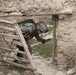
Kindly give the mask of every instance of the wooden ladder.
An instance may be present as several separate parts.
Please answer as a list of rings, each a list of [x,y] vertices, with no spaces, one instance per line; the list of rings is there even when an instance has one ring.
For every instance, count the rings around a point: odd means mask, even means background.
[[[28,70],[31,70],[34,74],[35,75],[39,75],[37,71],[36,67],[33,61],[30,53],[27,45],[22,33],[17,23],[16,22],[15,20],[14,23],[9,21],[4,20],[0,20],[0,42],[2,42],[0,46],[0,51],[1,51],[0,55],[2,58],[3,59],[0,58],[0,60],[12,65],[15,66]],[[23,51],[15,50],[13,49],[12,45],[18,45],[23,46],[24,49],[24,53]],[[27,62],[26,59],[27,58],[21,58],[16,56],[15,53],[15,52],[18,53],[20,53],[27,56],[28,60]],[[14,59],[15,61],[15,59],[21,62],[22,63],[18,63],[12,62],[13,61],[6,59],[8,60],[4,59],[6,57],[12,59]],[[20,64],[23,63],[24,62],[26,62],[24,63],[29,62],[31,66],[32,67],[26,67],[26,64],[22,65],[24,64]],[[9,52],[13,52],[14,55],[5,54]],[[16,32],[17,35],[13,35],[12,32]],[[17,40],[12,40],[15,39]],[[20,41],[15,41],[18,40]],[[4,50],[4,54],[3,52]]]

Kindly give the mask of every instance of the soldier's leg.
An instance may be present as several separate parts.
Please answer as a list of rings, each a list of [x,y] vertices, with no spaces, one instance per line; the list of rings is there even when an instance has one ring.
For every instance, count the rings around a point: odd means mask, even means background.
[[[24,51],[24,48],[21,46],[17,45],[16,47],[20,50],[18,51]],[[18,58],[19,57],[23,57],[23,54],[19,53],[17,53]]]
[[[32,56],[32,48],[29,42],[30,41],[26,41],[28,48]]]
[[[19,51],[24,51],[24,48],[22,46],[16,45],[16,47],[17,47]],[[24,57],[24,55],[20,53],[17,53],[17,57]],[[14,62],[18,63],[18,59],[17,61],[16,58]]]
[[[32,54],[32,49],[30,44],[29,41],[26,41],[28,47],[31,54]],[[16,46],[18,49],[19,50],[24,52],[24,48],[22,46],[16,45]],[[17,53],[17,56],[20,57],[24,57],[24,55],[20,53]],[[18,62],[18,60],[15,60],[15,62]]]

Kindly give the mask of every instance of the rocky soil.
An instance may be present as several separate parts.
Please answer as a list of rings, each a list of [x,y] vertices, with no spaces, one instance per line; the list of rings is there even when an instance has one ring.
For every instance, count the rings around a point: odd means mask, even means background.
[[[43,75],[65,75],[67,74],[61,71],[59,71],[57,70],[55,65],[51,64],[51,58],[46,59],[40,56],[33,56],[33,59],[38,69],[38,72],[42,74]]]
[[[67,74],[61,71],[59,71],[55,68],[57,67],[51,64],[51,59],[50,58],[46,59],[38,55],[33,55],[32,58],[33,56],[33,60],[36,65],[38,72],[39,73],[42,75],[65,75]],[[29,73],[31,72],[27,71],[26,71],[22,69],[16,67],[10,66],[8,67],[5,63],[3,67],[2,65],[0,68],[0,75],[30,75]],[[32,72],[31,74],[32,75]]]

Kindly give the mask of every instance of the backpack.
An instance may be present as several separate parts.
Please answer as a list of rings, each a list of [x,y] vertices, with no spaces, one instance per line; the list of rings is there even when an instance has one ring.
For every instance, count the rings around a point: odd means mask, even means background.
[[[36,29],[36,28],[35,24],[31,23],[26,23],[18,26],[20,27],[20,28],[25,39],[28,40],[32,39],[35,33]]]
[[[20,28],[24,36],[24,34],[29,34],[29,35],[33,33],[33,31],[34,33],[36,28],[35,25],[32,23],[27,23],[19,25]]]

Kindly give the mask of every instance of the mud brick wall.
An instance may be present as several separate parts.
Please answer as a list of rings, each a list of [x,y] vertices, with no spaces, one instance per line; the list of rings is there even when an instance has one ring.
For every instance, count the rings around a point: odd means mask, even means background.
[[[25,13],[25,14],[29,13],[27,14],[32,13],[37,13],[35,14],[44,12],[46,13],[54,11],[56,12],[57,11],[61,11],[72,10],[73,12],[73,14],[71,15],[63,15],[59,16],[59,22],[57,26],[57,48],[56,55],[57,53],[56,57],[57,63],[59,68],[66,68],[73,67],[76,63],[76,56],[75,58],[76,54],[76,14],[75,16],[76,10],[76,0],[0,0],[0,15],[3,15],[8,14],[12,12],[13,14],[14,12],[21,13]],[[10,19],[8,20],[16,19],[18,21],[25,19],[27,17],[19,17],[19,18],[17,17],[13,18],[13,17],[11,18],[7,17],[9,18],[5,17],[7,18],[3,17],[0,17],[0,19]],[[30,18],[34,18],[36,21],[36,19],[39,20],[39,18],[37,17],[28,17]]]
[[[58,65],[59,68],[62,69],[68,69],[74,67],[76,64],[76,13],[75,15],[76,11],[76,8],[75,10],[76,6],[76,1],[74,0],[65,0],[62,4],[63,7],[61,8],[64,10],[72,10],[73,14],[71,15],[63,15],[59,16],[59,22],[57,26],[57,42],[58,40],[57,45],[57,54],[56,58]]]

